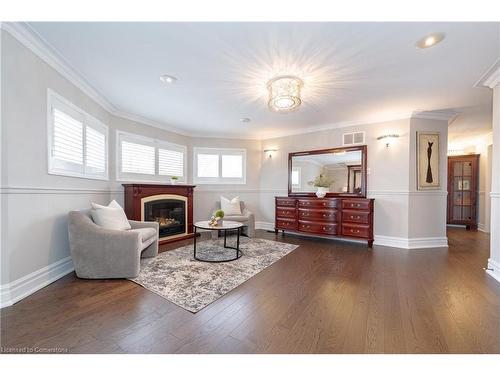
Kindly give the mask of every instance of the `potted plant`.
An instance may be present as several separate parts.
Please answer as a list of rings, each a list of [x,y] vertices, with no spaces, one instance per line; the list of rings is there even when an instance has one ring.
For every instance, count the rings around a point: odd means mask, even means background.
[[[319,198],[324,198],[329,191],[329,187],[331,186],[334,181],[332,178],[325,174],[325,172],[323,168],[320,172],[319,176],[316,177],[313,181],[309,181],[308,184],[318,188],[317,189],[316,196]]]
[[[178,177],[176,176],[171,176],[170,180],[171,184],[176,184],[178,180]]]
[[[220,209],[219,209],[215,211],[214,215],[218,223],[218,224],[222,225],[224,215],[224,211]]]

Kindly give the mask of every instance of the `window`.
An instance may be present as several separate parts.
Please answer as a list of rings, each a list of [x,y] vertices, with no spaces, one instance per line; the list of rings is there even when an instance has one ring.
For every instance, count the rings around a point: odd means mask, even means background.
[[[145,181],[158,182],[165,181],[172,176],[176,176],[180,182],[185,182],[185,167],[186,147],[168,142],[119,131],[117,131],[117,179],[121,181]]]
[[[217,184],[246,184],[246,149],[225,149],[197,148],[195,147],[193,151],[193,167],[194,183]]]
[[[300,167],[293,167],[292,169],[292,173],[291,180],[292,186],[300,187],[301,183],[301,171]]]
[[[108,128],[96,119],[49,89],[47,94],[48,140],[48,173],[52,174],[97,179],[108,179]]]

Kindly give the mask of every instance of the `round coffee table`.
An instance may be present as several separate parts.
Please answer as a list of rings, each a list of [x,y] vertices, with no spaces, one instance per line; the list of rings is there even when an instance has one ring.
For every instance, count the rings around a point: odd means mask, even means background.
[[[244,225],[240,222],[224,220],[222,224],[217,226],[210,226],[208,221],[202,221],[194,223],[194,258],[199,261],[217,263],[233,261],[238,259],[244,254],[239,250],[240,236],[241,232]],[[224,248],[232,249],[236,250],[236,254],[234,258],[219,260],[202,259],[197,257],[197,228],[200,229],[211,230],[224,231]],[[236,247],[230,246],[227,245],[227,230],[237,230],[237,238]]]

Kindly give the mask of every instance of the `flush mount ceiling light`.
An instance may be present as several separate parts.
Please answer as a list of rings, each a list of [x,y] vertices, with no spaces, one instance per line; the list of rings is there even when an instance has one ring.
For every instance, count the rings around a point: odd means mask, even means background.
[[[440,32],[436,32],[428,35],[424,37],[417,41],[416,45],[417,47],[422,49],[429,48],[436,45],[437,44],[442,41],[445,37],[445,33]]]
[[[251,119],[246,117],[245,118],[241,118],[240,121],[244,123],[247,123],[251,121]]]
[[[177,80],[177,78],[173,76],[169,75],[161,75],[160,77],[160,81],[163,83],[168,84],[172,84],[176,82]]]
[[[277,112],[289,112],[297,109],[301,104],[301,99],[300,95],[303,82],[301,79],[295,76],[287,75],[282,75],[275,77],[268,82],[267,86],[269,93],[269,98],[268,105],[270,110]]]

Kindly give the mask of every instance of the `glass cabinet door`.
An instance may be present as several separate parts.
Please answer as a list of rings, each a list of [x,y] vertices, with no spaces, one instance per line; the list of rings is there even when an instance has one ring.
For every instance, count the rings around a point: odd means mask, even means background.
[[[453,177],[452,208],[452,219],[458,221],[468,221],[472,219],[473,212],[472,181],[472,162],[466,161],[453,161],[452,164]]]

